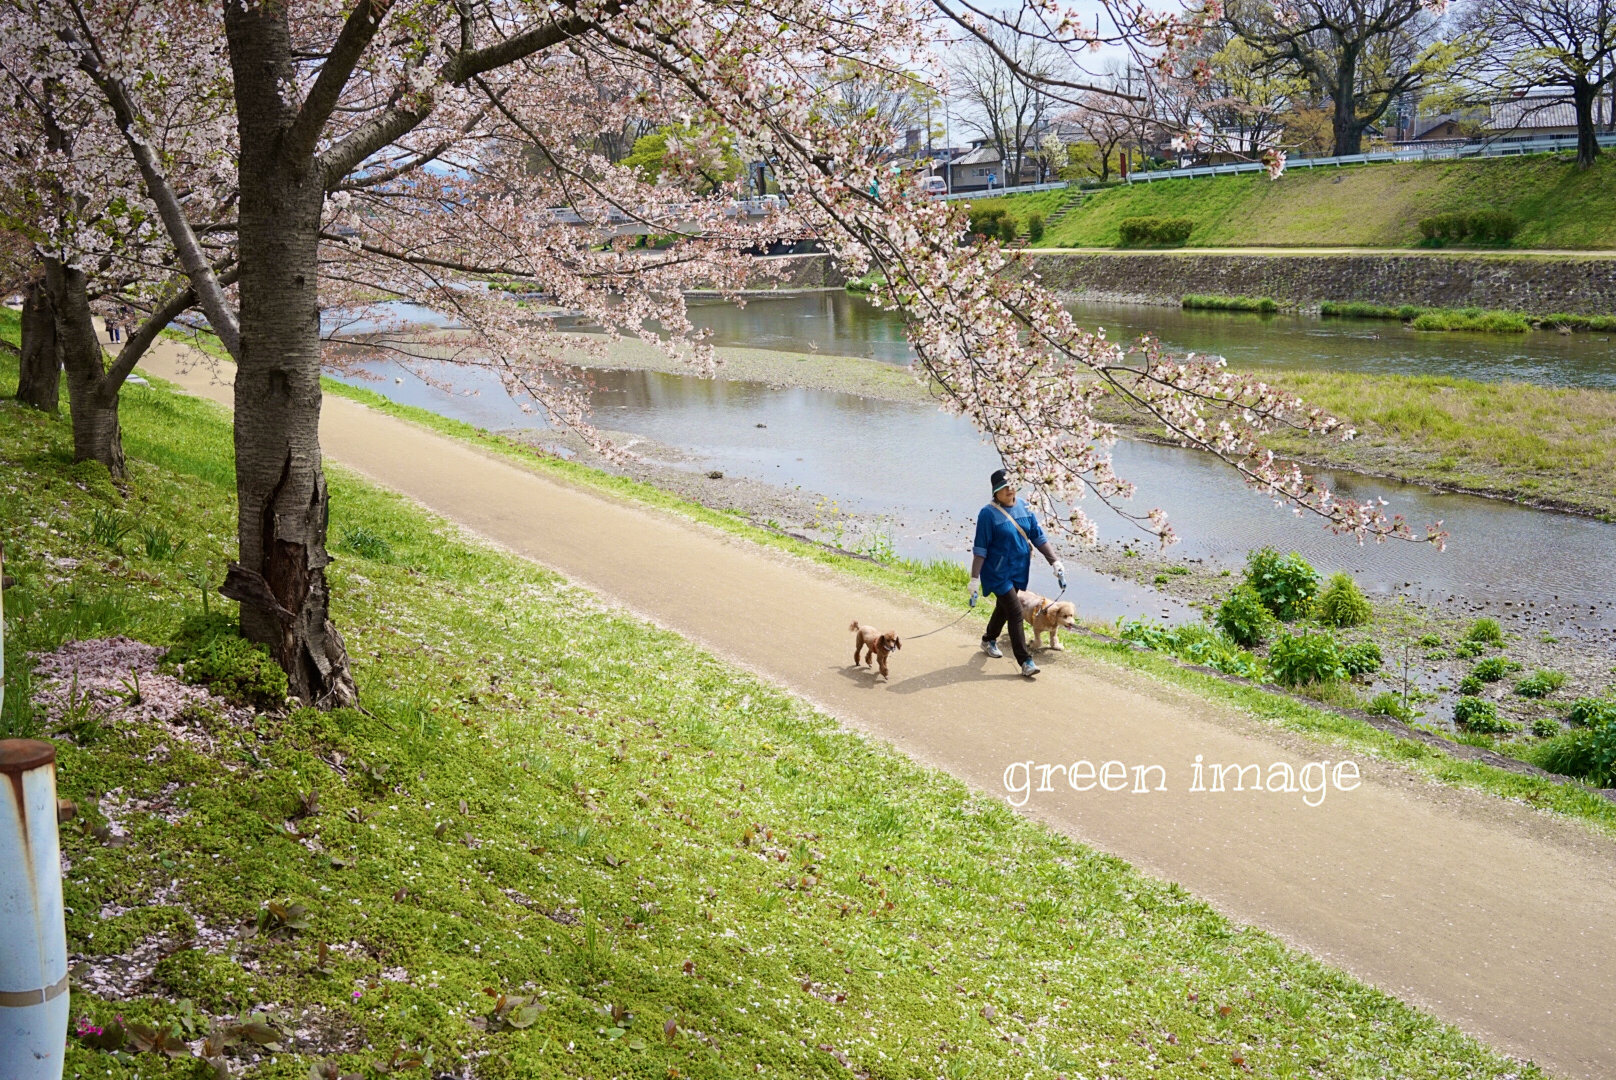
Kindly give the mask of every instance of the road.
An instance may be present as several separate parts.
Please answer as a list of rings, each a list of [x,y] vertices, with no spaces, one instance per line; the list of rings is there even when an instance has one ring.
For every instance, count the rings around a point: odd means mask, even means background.
[[[1168,791],[1151,771],[1143,795],[1132,772],[1120,791],[1077,791],[1052,772],[1049,792],[1032,791],[1021,812],[1196,893],[1236,920],[1258,926],[1504,1050],[1565,1076],[1616,1078],[1616,1044],[1608,1021],[1616,978],[1616,841],[1505,800],[1430,783],[1391,764],[1360,760],[1362,782],[1352,791],[1328,787],[1320,806],[1307,806],[1301,793],[1249,790],[1192,791],[1193,764],[1292,765],[1352,758],[1350,751],[1292,736],[1125,670],[1059,653],[1040,657],[1046,672],[1032,683],[1018,677],[1010,660],[990,661],[978,651],[974,624],[917,639],[956,615],[863,586],[834,572],[679,518],[549,479],[511,462],[341,398],[326,397],[320,432],[327,457],[818,704],[842,722],[985,791],[1002,796],[1011,762],[1161,765]],[[850,666],[853,618],[911,638],[892,658],[890,683]],[[231,390],[202,370],[179,371],[180,345],[163,341],[142,368],[229,406]]]

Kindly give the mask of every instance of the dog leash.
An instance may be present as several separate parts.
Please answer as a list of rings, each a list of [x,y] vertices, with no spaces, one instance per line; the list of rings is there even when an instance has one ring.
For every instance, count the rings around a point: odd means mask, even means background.
[[[916,640],[937,634],[954,626],[972,613],[970,609],[951,622],[935,629],[922,634],[910,636],[910,640]]]
[[[916,640],[931,636],[953,627],[973,612],[969,609],[960,616],[951,622],[925,633],[910,636],[910,640]],[[1049,606],[1058,602],[1067,590],[1064,586],[1053,600],[1047,600],[1045,604],[1031,614],[1035,615],[1039,614]]]

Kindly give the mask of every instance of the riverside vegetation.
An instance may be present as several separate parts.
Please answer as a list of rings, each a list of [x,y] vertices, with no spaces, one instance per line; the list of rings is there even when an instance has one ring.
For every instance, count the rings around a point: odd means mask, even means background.
[[[7,734],[55,737],[62,793],[81,809],[64,836],[75,1025],[66,1075],[124,1080],[199,1076],[195,1055],[252,1078],[364,1075],[731,1077],[756,1074],[897,1077],[1098,1073],[1145,1078],[1174,1065],[1199,1075],[1540,1076],[1398,1002],[1222,917],[1174,886],[1146,878],[841,728],[805,704],[641,621],[592,607],[589,597],[542,569],[479,544],[403,501],[332,468],[333,580],[365,708],[322,713],[285,705],[264,656],[232,635],[232,605],[208,598],[234,548],[230,418],[161,384],[125,388],[122,414],[131,474],[116,487],[98,465],[73,465],[66,422],[6,400],[0,407],[0,496],[15,587],[7,601]],[[15,364],[0,358],[0,394],[15,386]],[[176,668],[143,642],[181,649]]]
[[[1502,496],[1528,504],[1578,512],[1610,520],[1616,519],[1616,392],[1590,388],[1561,388],[1522,383],[1490,383],[1447,376],[1391,375],[1314,371],[1242,369],[1290,392],[1354,428],[1359,433],[1349,441],[1280,429],[1267,438],[1274,451],[1312,465],[1345,469],[1455,490]],[[1163,437],[1131,410],[1101,401],[1100,415],[1134,436],[1154,441]]]
[[[1408,618],[1406,612],[1378,612],[1350,575],[1340,571],[1325,581],[1301,555],[1264,548],[1250,552],[1242,579],[1206,605],[1206,623],[1163,628],[1136,619],[1118,624],[1122,639],[1258,683],[1275,683],[1327,704],[1393,717],[1445,738],[1494,750],[1597,787],[1616,787],[1616,688],[1603,668],[1594,683],[1581,685],[1582,696],[1566,693],[1573,680],[1564,672],[1543,667],[1522,675],[1525,665],[1507,654],[1521,650],[1522,642],[1489,616],[1438,628]],[[1452,691],[1452,728],[1428,721],[1421,706],[1442,698],[1398,666],[1407,663],[1411,645],[1423,661],[1453,661],[1466,669],[1440,691]],[[1179,565],[1180,574],[1157,574],[1158,585],[1193,573]]]

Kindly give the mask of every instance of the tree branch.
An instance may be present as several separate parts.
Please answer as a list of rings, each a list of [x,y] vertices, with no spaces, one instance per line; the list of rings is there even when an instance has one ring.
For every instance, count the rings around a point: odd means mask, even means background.
[[[135,332],[128,337],[113,364],[98,381],[96,392],[106,398],[115,395],[158,335],[182,314],[197,304],[197,294],[193,286],[188,286],[150,313]],[[240,271],[233,267],[218,276],[220,285],[227,286],[235,282]]]
[[[548,22],[481,50],[461,51],[446,63],[441,73],[443,80],[454,85],[461,85],[480,74],[515,62],[587,32],[595,26],[593,20],[576,15],[563,20]],[[394,104],[377,117],[356,129],[319,158],[327,190],[333,190],[349,172],[370,156],[422,123],[433,109],[431,102],[425,102],[421,108],[411,109]],[[602,8],[602,15],[621,14],[626,0],[613,0]]]
[[[350,77],[372,41],[392,4],[392,0],[359,0],[344,24],[308,95],[284,138],[283,149],[296,162],[312,155],[327,121],[336,107]]]
[[[88,24],[76,3],[72,7],[81,24],[79,33],[64,24],[58,32],[79,57],[79,66],[103,94],[113,112],[115,123],[128,145],[175,250],[215,333],[233,357],[240,358],[239,324],[224,295],[224,291],[160,163],[156,151],[137,129],[136,110],[121,81],[110,74],[89,31]]]

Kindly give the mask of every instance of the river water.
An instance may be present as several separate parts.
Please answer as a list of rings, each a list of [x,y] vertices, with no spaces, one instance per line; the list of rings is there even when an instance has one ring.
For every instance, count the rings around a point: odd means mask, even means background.
[[[1290,314],[1261,315],[1133,305],[1080,303],[1068,305],[1085,326],[1104,326],[1112,340],[1129,340],[1145,334],[1156,336],[1172,351],[1222,355],[1235,366],[1277,369],[1454,376],[1486,381],[1521,381],[1548,385],[1616,388],[1616,335],[1546,333],[1510,334],[1414,332],[1395,320],[1342,319]],[[860,296],[838,291],[748,298],[744,308],[718,301],[691,301],[692,322],[712,331],[717,344],[859,356],[906,364],[912,357],[898,314],[876,309]]]
[[[1329,483],[1350,498],[1383,498],[1417,528],[1440,520],[1452,535],[1446,553],[1408,542],[1360,545],[1290,513],[1243,486],[1230,470],[1199,453],[1125,440],[1115,450],[1118,472],[1140,486],[1130,510],[1164,507],[1183,541],[1173,552],[1237,571],[1249,549],[1266,544],[1299,551],[1323,571],[1348,569],[1372,592],[1441,600],[1460,596],[1482,611],[1519,616],[1532,628],[1616,628],[1616,591],[1609,572],[1616,549],[1616,526],[1581,517],[1347,474],[1326,475]],[[900,555],[966,559],[975,513],[987,499],[987,476],[997,465],[996,456],[967,422],[925,405],[879,401],[845,394],[636,371],[598,371],[592,402],[597,425],[684,450],[679,467],[744,476],[833,498],[847,512],[882,521]],[[361,382],[397,400],[493,429],[543,427],[542,421],[522,413],[492,380],[457,372],[457,394],[448,394],[385,362],[372,368],[380,382]],[[1124,614],[1189,619],[1194,613],[1152,591],[1092,573],[1072,590],[1087,615],[1108,620]],[[1150,540],[1092,499],[1086,505],[1106,542]],[[1042,571],[1032,587],[1054,592]]]

